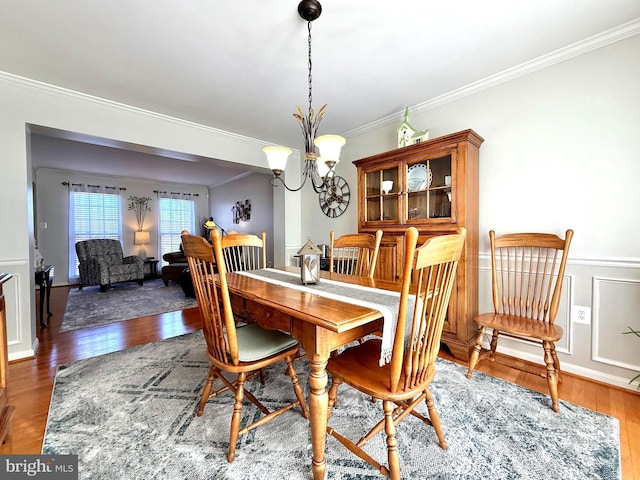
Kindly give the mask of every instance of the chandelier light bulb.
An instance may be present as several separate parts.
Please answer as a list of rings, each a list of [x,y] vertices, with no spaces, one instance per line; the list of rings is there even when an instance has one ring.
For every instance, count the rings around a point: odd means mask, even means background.
[[[321,178],[325,178],[328,173],[329,173],[330,169],[329,165],[327,165],[326,161],[327,160],[322,157],[318,157],[316,163],[318,173]]]

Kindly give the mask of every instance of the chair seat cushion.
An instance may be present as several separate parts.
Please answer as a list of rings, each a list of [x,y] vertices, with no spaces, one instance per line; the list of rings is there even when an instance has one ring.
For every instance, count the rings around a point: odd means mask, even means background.
[[[297,340],[285,333],[275,330],[268,330],[264,329],[257,324],[250,324],[236,329],[239,348],[239,361],[244,362],[254,362],[271,356],[292,348],[297,345]]]
[[[547,341],[555,342],[561,339],[563,335],[563,330],[560,326],[543,321],[512,315],[492,313],[486,313],[475,316],[475,320],[478,325],[507,332],[524,337]]]

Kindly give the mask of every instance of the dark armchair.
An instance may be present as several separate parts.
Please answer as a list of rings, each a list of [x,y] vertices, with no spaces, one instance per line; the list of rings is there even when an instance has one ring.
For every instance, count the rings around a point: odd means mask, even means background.
[[[130,256],[124,257],[122,247],[118,240],[106,239],[92,239],[78,242],[75,247],[79,263],[80,289],[86,285],[100,285],[100,291],[105,292],[108,286],[114,283],[126,281],[136,281],[142,286],[144,277],[144,261],[138,256]]]
[[[187,260],[182,249],[180,251],[170,252],[163,255],[163,260],[169,263],[162,267],[161,278],[167,286],[171,280],[179,284],[180,282],[183,271],[188,268]]]

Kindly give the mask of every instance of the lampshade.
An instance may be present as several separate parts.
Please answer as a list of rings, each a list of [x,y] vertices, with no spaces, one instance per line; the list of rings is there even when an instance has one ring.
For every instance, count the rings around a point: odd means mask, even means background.
[[[339,160],[341,148],[346,142],[345,138],[338,135],[323,135],[318,137],[314,140],[314,144],[318,147],[321,156],[327,161],[329,160],[337,163]]]
[[[134,233],[134,244],[136,245],[140,245],[149,244],[150,242],[150,236],[148,231],[137,231],[135,232]]]
[[[216,227],[216,223],[214,222],[213,217],[209,217],[209,218],[204,224],[204,226],[205,228],[210,230],[215,228]]]
[[[272,171],[281,173],[284,171],[288,157],[292,153],[291,149],[285,147],[273,146],[263,147],[263,151],[267,157],[268,166]]]

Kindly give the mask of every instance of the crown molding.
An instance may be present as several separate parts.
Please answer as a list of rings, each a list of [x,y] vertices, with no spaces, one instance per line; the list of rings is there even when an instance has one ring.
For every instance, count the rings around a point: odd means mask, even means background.
[[[485,78],[413,106],[414,112],[428,110],[457,100],[572,58],[640,33],[640,18],[639,18],[547,54]],[[68,89],[9,73],[0,71],[0,83],[16,87],[65,98],[70,98],[99,105],[107,108],[190,127],[242,141],[262,145],[268,142],[182,119]],[[398,116],[403,114],[404,110],[343,133],[344,136],[356,136],[397,121]]]
[[[0,71],[0,84],[4,84],[15,87],[55,96],[69,100],[71,99],[94,104],[104,108],[108,108],[119,112],[141,116],[201,130],[218,135],[225,136],[236,140],[263,145],[267,142],[261,140],[178,118],[106,99],[83,93],[20,76],[6,72]]]
[[[515,79],[564,61],[581,55],[640,33],[640,18],[634,20],[605,31],[547,54],[454,90],[415,105],[412,108],[413,112],[427,110],[447,104],[495,86]],[[405,114],[403,110],[341,134],[346,137],[360,135],[372,130],[398,122],[398,118]]]

